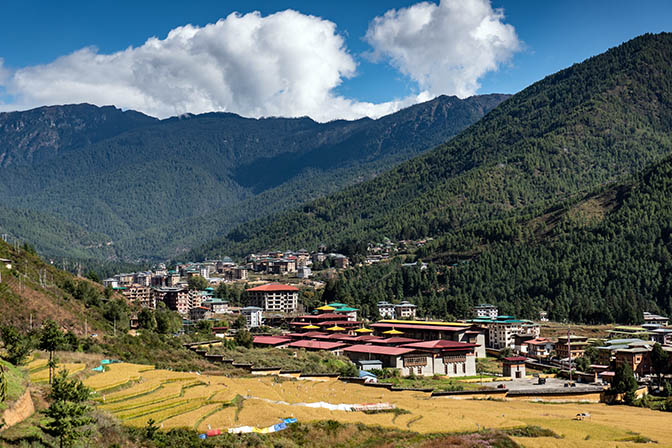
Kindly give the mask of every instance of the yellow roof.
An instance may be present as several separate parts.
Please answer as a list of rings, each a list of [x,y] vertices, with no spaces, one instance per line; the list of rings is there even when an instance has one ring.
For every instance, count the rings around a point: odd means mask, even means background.
[[[387,334],[394,334],[398,335],[403,334],[403,332],[393,329],[391,330],[389,330],[382,333]]]
[[[374,331],[374,330],[367,328],[362,328],[354,330],[357,333],[370,333]]]
[[[324,311],[332,311],[336,309],[336,308],[326,305],[316,308],[317,310]]]
[[[433,325],[440,326],[453,326],[468,327],[472,325],[470,324],[458,322],[452,322],[430,321],[406,320],[380,320],[379,323],[405,324]]]
[[[319,327],[314,325],[307,325],[300,328],[304,329],[319,329]]]
[[[334,331],[344,331],[345,329],[345,328],[337,326],[335,326],[327,328],[327,330]]]

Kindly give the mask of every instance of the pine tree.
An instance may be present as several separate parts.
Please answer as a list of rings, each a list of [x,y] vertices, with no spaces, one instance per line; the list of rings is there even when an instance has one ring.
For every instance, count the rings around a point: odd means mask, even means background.
[[[68,373],[64,369],[54,376],[51,390],[49,397],[51,404],[44,414],[52,420],[46,424],[46,428],[59,439],[59,448],[71,447],[88,432],[83,428],[95,422],[90,413],[91,409],[88,403],[91,391],[78,379],[68,380]]]

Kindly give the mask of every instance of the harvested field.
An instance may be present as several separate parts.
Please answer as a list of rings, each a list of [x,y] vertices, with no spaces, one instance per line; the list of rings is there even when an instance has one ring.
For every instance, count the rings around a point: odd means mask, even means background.
[[[50,369],[46,368],[46,362],[43,367],[40,367],[35,370],[30,370],[30,382],[35,383],[48,382],[49,378],[49,370]],[[55,373],[63,369],[67,370],[69,375],[72,375],[76,373],[80,372],[85,369],[86,365],[82,363],[64,363],[66,364],[58,363]]]
[[[531,425],[549,429],[565,438],[559,439],[548,437],[513,437],[522,446],[558,447],[631,446],[626,440],[637,433],[658,442],[657,446],[672,446],[672,427],[669,414],[641,408],[595,404],[547,404],[522,401],[458,400],[445,397],[430,398],[428,393],[406,391],[398,392],[337,381],[315,382],[296,380],[278,380],[272,377],[232,378],[156,370],[147,370],[147,366],[127,364],[112,364],[109,371],[88,377],[85,382],[95,386],[105,400],[110,399],[113,403],[99,405],[122,418],[130,425],[143,426],[150,418],[162,423],[164,428],[197,426],[199,430],[240,426],[268,426],[285,417],[296,417],[299,421],[334,420],[345,423],[361,423],[421,432],[471,432],[480,429],[508,428]],[[333,403],[372,403],[389,402],[409,414],[347,412],[291,405],[318,401]],[[106,395],[104,391],[134,381],[139,382],[127,389],[113,391]],[[591,417],[583,421],[573,420],[579,412],[589,412]],[[239,395],[245,398],[236,405],[231,402]],[[277,404],[269,401],[283,401],[289,404]]]
[[[38,358],[31,360],[28,364],[27,362],[26,367],[29,371],[31,373],[47,368],[48,359],[42,359]]]

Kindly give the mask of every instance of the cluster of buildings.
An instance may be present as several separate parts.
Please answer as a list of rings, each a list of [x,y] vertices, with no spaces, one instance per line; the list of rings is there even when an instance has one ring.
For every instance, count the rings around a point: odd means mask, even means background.
[[[476,375],[476,358],[485,357],[485,333],[481,328],[465,323],[404,320],[381,320],[366,327],[356,319],[353,309],[344,304],[334,303],[318,309],[316,313],[298,317],[292,324],[294,330],[281,336],[255,336],[254,344],[261,347],[298,348],[314,351],[327,351],[348,357],[362,370],[390,368],[398,369],[403,376],[413,374],[421,376],[446,375],[452,377]]]
[[[388,261],[401,253],[403,253],[415,248],[423,247],[428,241],[432,241],[434,238],[423,239],[415,241],[413,240],[401,240],[397,242],[394,242],[388,238],[384,238],[382,242],[369,243],[367,247],[367,251],[365,263],[370,265],[371,264]]]
[[[103,280],[103,285],[115,288],[127,288],[132,286],[147,287],[175,287],[186,286],[189,279],[195,276],[200,276],[207,280],[209,284],[216,285],[223,282],[244,281],[248,279],[248,267],[238,265],[226,256],[223,260],[211,260],[199,263],[189,263],[177,265],[174,269],[168,269],[163,265],[159,265],[155,270],[130,273],[121,273]]]
[[[637,377],[641,377],[654,373],[650,355],[654,345],[658,342],[665,351],[672,353],[672,331],[667,317],[645,312],[642,326],[615,326],[608,331],[609,340],[593,339],[583,336],[570,334],[558,337],[556,341],[540,337],[540,326],[533,322],[499,315],[497,307],[487,304],[483,304],[474,308],[475,318],[467,321],[487,329],[486,345],[490,348],[499,349],[510,348],[520,356],[545,361],[552,361],[561,367],[567,367],[569,363],[586,355],[586,351],[590,346],[597,355],[597,362],[590,366],[595,373],[609,382],[609,377],[613,376],[615,367],[628,363]]]
[[[304,249],[297,251],[272,251],[254,254],[250,254],[247,258],[247,262],[246,267],[255,272],[260,273],[284,275],[288,275],[293,274],[300,278],[309,278],[312,274],[312,267],[318,265],[322,266],[328,260],[330,265],[338,269],[347,269],[350,265],[349,258],[342,254],[334,253],[325,253],[326,247],[321,247],[320,251],[311,253]]]

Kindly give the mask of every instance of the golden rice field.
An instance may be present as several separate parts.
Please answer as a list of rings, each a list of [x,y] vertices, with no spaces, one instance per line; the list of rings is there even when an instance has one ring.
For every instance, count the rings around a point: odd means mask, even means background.
[[[44,359],[36,358],[38,359],[33,359],[29,362],[26,365],[26,369],[27,367],[28,371],[32,373],[32,372],[40,370],[47,367],[48,359]]]
[[[465,432],[488,428],[507,428],[535,424],[552,430],[564,438],[514,438],[525,447],[622,447],[639,445],[625,440],[637,434],[656,440],[658,447],[672,446],[672,416],[668,413],[639,408],[598,404],[547,404],[522,401],[459,400],[443,397],[431,398],[425,392],[396,392],[337,381],[319,382],[296,380],[278,381],[272,377],[231,378],[156,370],[143,366],[123,363],[110,365],[108,371],[88,377],[84,382],[98,391],[99,406],[113,413],[130,425],[143,426],[151,418],[165,429],[176,427],[196,427],[200,430],[248,425],[261,427],[271,425],[286,417],[294,417],[303,422],[331,419],[347,423],[361,423],[408,429],[419,432]],[[388,402],[411,413],[395,416],[391,413],[369,414],[303,407],[291,404],[319,401],[331,403],[365,403]],[[572,420],[580,412],[590,413],[592,417],[583,421]],[[238,407],[230,402],[238,395],[248,397]],[[120,385],[131,385],[119,390]],[[290,403],[279,404],[268,400]]]
[[[30,381],[34,383],[48,382],[49,378],[49,370],[46,365],[46,359],[44,364],[37,364],[30,368],[31,361],[28,366],[30,374]],[[72,375],[85,369],[86,365],[82,363],[57,363],[56,372],[57,372],[63,369],[67,370],[69,375]]]

